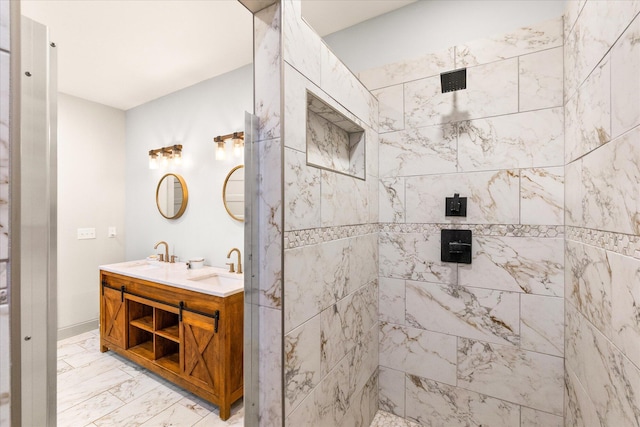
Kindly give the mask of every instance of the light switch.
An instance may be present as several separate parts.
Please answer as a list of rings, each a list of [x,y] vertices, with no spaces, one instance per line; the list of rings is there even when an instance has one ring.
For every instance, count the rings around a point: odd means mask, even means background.
[[[111,226],[109,227],[108,228],[108,237],[111,238],[115,238],[117,234],[116,232],[116,228],[115,226]]]
[[[96,237],[96,233],[95,228],[78,228],[77,231],[77,238],[78,240],[89,239],[95,239]]]

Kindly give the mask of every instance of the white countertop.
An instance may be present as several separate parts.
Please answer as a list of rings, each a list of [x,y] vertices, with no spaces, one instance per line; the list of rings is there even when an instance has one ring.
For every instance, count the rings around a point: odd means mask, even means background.
[[[227,269],[206,266],[198,269],[188,269],[185,262],[168,263],[155,261],[139,260],[99,266],[101,270],[171,286],[221,297],[225,297],[244,291],[244,279],[243,274],[229,273]]]

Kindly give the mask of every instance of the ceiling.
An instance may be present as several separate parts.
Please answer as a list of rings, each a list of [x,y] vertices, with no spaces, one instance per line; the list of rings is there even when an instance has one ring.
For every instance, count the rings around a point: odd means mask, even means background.
[[[22,0],[22,14],[49,27],[51,41],[56,42],[58,59],[58,88],[61,92],[125,110],[248,64],[252,61],[252,15],[236,0]],[[320,35],[324,36],[404,6],[416,0],[304,0],[303,5],[303,16]]]

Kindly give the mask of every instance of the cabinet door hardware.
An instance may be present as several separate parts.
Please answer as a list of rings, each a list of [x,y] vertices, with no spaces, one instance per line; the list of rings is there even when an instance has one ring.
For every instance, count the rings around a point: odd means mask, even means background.
[[[220,311],[218,310],[216,310],[213,316],[214,320],[214,333],[218,333],[218,329],[220,316]]]

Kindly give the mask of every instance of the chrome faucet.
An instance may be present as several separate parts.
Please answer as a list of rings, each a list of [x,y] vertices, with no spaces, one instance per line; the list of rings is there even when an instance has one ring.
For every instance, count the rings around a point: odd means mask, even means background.
[[[164,241],[159,241],[154,247],[154,249],[156,249],[162,244],[166,245],[165,246],[165,253],[163,258],[163,254],[159,254],[160,260],[162,262],[170,262],[168,244]]]
[[[228,260],[234,251],[237,252],[237,265],[238,263],[237,272],[238,274],[242,274],[242,269],[241,254],[239,249],[238,248],[234,248],[229,251],[227,258]],[[226,264],[231,266],[230,267],[229,272],[235,272],[234,269],[234,263],[232,262],[233,263],[228,263]]]

